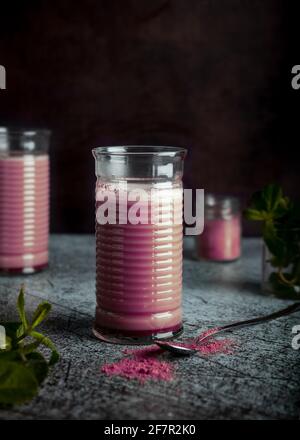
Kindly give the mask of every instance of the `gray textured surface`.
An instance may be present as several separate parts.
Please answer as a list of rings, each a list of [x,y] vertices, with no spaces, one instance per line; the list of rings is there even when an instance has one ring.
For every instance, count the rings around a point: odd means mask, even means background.
[[[121,419],[188,419],[219,418],[232,419],[247,418],[268,419],[289,418],[300,419],[300,352],[291,349],[292,327],[300,324],[300,313],[259,327],[239,331],[233,335],[238,347],[233,355],[220,355],[175,359],[176,379],[170,383],[153,382],[141,386],[134,381],[128,381],[118,378],[109,378],[100,373],[100,367],[105,362],[112,362],[122,357],[120,347],[97,342],[91,334],[94,308],[94,238],[90,236],[53,236],[51,240],[51,267],[43,273],[28,277],[0,277],[0,318],[12,319],[15,313],[15,303],[19,284],[25,280],[27,288],[27,305],[30,312],[41,297],[45,298],[54,304],[52,313],[44,329],[54,339],[62,356],[60,362],[52,371],[36,399],[29,404],[10,411],[0,411],[0,419],[14,418]],[[184,264],[184,299],[185,335],[193,335],[209,327],[234,320],[247,318],[270,312],[287,305],[291,302],[262,296],[259,289],[260,271],[260,240],[245,240],[242,259],[236,263],[220,264],[195,261],[187,248]]]

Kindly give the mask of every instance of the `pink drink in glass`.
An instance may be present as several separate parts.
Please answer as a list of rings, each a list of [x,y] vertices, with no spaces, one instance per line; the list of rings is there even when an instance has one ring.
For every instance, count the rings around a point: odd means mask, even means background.
[[[239,215],[227,220],[223,219],[211,219],[206,221],[203,234],[199,238],[199,255],[204,259],[216,261],[230,261],[238,259],[240,257],[241,247],[241,224]]]
[[[146,342],[156,338],[168,338],[182,331],[182,310],[181,306],[182,274],[182,182],[170,182],[166,185],[157,183],[128,183],[125,193],[117,182],[103,182],[99,177],[96,189],[96,202],[97,212],[104,200],[103,191],[111,192],[116,196],[117,206],[117,224],[100,224],[96,221],[96,246],[97,260],[96,291],[97,303],[94,333],[100,338],[112,342]],[[128,219],[135,202],[128,201],[128,195],[132,189],[141,188],[149,195],[148,200],[140,202],[140,224],[132,224]],[[120,211],[127,219],[126,224],[120,224]],[[119,205],[120,198],[127,199],[126,205]],[[154,195],[150,195],[154,187]]]
[[[15,273],[32,273],[47,266],[48,262],[49,196],[49,159],[47,154],[9,154],[0,152],[0,271]]]

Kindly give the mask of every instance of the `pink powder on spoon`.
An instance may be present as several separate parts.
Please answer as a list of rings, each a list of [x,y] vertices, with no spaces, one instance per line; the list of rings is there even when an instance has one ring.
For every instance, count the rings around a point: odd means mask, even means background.
[[[123,377],[129,380],[135,379],[142,383],[148,380],[165,381],[171,381],[174,377],[174,370],[171,361],[161,361],[157,359],[157,356],[165,352],[157,346],[150,346],[150,347],[139,349],[125,349],[122,353],[133,357],[129,358],[124,358],[119,361],[109,364],[102,365],[101,372],[109,376],[116,376]],[[217,328],[206,331],[195,338],[186,340],[186,342],[176,344],[184,347],[194,349],[203,355],[222,354],[231,354],[234,344],[232,340],[226,339],[217,340],[209,338],[201,342],[201,339],[209,335],[213,335]]]
[[[190,349],[195,350],[204,355],[219,354],[231,354],[234,344],[232,340],[228,339],[223,339],[219,340],[208,338],[215,334],[218,330],[218,328],[214,328],[206,331],[201,334],[195,338],[186,339],[184,342],[176,342],[176,345],[182,347]],[[168,345],[168,342],[164,343]],[[169,343],[172,344],[172,342]]]
[[[202,354],[206,355],[215,354],[228,354],[232,353],[232,351],[234,344],[233,340],[228,339],[224,339],[218,340],[214,338],[210,338],[209,336],[213,336],[218,330],[218,328],[214,328],[206,331],[201,334],[197,337],[189,340],[186,343],[178,344],[184,347],[189,348],[196,350]]]
[[[176,345],[187,348],[195,350],[204,355],[221,354],[232,354],[233,343],[230,339],[215,340],[211,341],[211,340],[204,341],[200,343],[195,340],[196,339],[191,339],[181,343],[177,343]]]

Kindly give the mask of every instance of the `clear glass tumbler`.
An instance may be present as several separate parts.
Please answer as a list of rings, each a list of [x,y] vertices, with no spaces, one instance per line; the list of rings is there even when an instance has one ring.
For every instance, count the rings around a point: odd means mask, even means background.
[[[46,130],[35,130],[13,131],[6,128],[0,128],[0,271],[7,273],[22,273],[26,274],[33,273],[44,268],[48,265],[48,241],[49,219],[49,159],[48,152],[50,132]]]
[[[182,217],[183,192],[182,187],[183,164],[186,153],[186,149],[175,147],[123,146],[119,147],[102,147],[92,150],[96,163],[96,291],[97,303],[94,333],[99,339],[117,343],[147,343],[155,339],[165,339],[178,335],[182,330],[182,307],[181,303],[182,285],[182,240],[183,236]]]

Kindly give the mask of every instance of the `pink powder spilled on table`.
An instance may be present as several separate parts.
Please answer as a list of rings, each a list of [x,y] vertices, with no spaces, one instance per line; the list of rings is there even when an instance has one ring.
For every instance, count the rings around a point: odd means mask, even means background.
[[[121,352],[124,354],[133,356],[137,358],[145,358],[154,357],[164,352],[160,347],[156,346],[148,346],[148,347],[140,349],[141,348],[135,349],[125,349]]]
[[[174,379],[174,369],[171,361],[161,361],[156,358],[165,351],[156,346],[151,346],[140,349],[127,349],[123,350],[123,354],[130,357],[126,357],[116,362],[109,364],[102,365],[101,372],[109,376],[116,376],[123,377],[129,380],[136,379],[142,384],[149,380],[164,381],[170,381]],[[217,328],[206,331],[195,338],[188,339],[184,342],[176,343],[176,345],[197,350],[201,355],[224,354],[230,354],[233,352],[234,342],[229,339],[223,339],[217,340],[213,338],[209,338],[201,342],[201,339],[206,336],[213,335],[217,330]]]
[[[166,361],[160,361],[154,358],[149,357],[145,358],[141,357],[135,357],[133,358],[124,358],[117,362],[110,364],[105,364],[101,369],[102,372],[109,376],[116,376],[123,377],[127,379],[135,379],[142,383],[148,380],[167,381],[171,381],[173,378],[173,367],[171,363]]]

